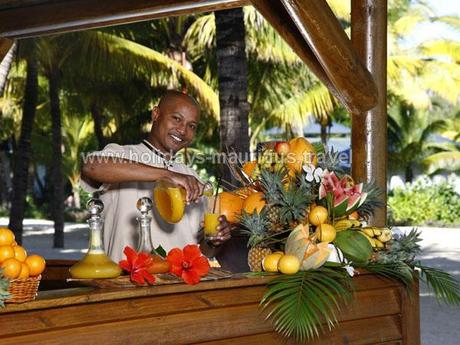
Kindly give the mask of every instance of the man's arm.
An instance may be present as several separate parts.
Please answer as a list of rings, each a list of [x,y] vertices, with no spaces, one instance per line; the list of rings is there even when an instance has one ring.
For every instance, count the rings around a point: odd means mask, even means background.
[[[195,177],[167,170],[168,169],[158,168],[127,160],[122,160],[118,158],[104,157],[104,161],[95,159],[93,161],[85,163],[82,168],[82,176],[85,181],[94,186],[98,186],[102,184],[106,184],[128,182],[153,182],[162,179],[168,179],[172,182],[184,188],[187,192],[187,202],[197,201],[203,193],[204,187]]]

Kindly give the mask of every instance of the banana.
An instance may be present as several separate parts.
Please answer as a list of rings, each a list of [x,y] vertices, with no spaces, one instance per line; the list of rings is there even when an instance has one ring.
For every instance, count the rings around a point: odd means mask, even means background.
[[[353,222],[350,220],[346,219],[342,219],[334,223],[334,228],[335,226],[336,231],[341,231],[346,230],[352,227],[353,227]]]
[[[371,228],[363,228],[361,231],[367,235],[367,236],[371,238],[374,237],[374,230]]]
[[[390,241],[392,238],[392,234],[391,230],[387,229],[382,229],[381,234],[376,238],[380,241],[384,243]]]
[[[352,227],[359,227],[361,226],[361,222],[360,221],[355,219],[351,219],[352,225]]]
[[[374,239],[368,235],[363,231],[360,232],[367,238],[370,243],[372,247],[376,247],[375,239]]]
[[[334,223],[334,228],[335,226],[336,231],[341,231],[346,230],[352,228],[359,227],[361,224],[361,222],[357,220],[347,219],[341,219]]]
[[[375,247],[378,248],[383,248],[385,247],[384,242],[383,244],[380,240],[376,239],[373,239],[375,244]]]
[[[380,236],[382,232],[379,228],[374,227],[372,228],[374,232],[374,236]]]

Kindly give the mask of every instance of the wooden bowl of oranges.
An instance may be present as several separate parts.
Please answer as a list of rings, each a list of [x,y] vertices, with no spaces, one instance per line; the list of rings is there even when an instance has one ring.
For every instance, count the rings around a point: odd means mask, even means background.
[[[3,271],[3,276],[10,280],[8,291],[11,297],[4,301],[7,303],[21,303],[34,300],[36,296],[42,273],[45,269],[46,263],[44,258],[38,255],[28,255],[26,250],[21,246],[16,243],[14,233],[10,230],[6,228],[0,227],[0,267]]]

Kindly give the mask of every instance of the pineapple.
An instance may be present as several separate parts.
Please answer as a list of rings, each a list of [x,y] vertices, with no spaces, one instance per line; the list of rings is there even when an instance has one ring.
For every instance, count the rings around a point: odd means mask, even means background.
[[[256,212],[249,214],[243,211],[241,219],[242,232],[249,236],[248,242],[248,246],[251,247],[248,254],[248,263],[251,271],[261,271],[262,267],[262,261],[265,256],[271,253],[271,249],[267,247],[271,243],[268,231],[269,224],[266,207],[259,214]]]
[[[250,249],[248,255],[248,264],[252,272],[258,272],[262,271],[262,262],[265,257],[266,256],[272,253],[271,249],[270,249],[266,247],[261,247],[257,246]]]
[[[267,204],[268,214],[267,218],[270,223],[270,232],[275,233],[280,232],[287,228],[293,228],[305,219],[306,215],[306,210],[311,201],[310,191],[307,185],[303,182],[298,186],[293,184],[289,186],[285,187],[285,182],[287,178],[287,171],[284,169],[272,171],[264,170],[261,171],[261,187],[264,192]]]

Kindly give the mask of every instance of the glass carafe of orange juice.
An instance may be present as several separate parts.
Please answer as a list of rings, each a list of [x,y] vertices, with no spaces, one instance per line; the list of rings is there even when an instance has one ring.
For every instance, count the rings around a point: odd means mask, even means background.
[[[177,185],[172,182],[165,180],[160,180],[156,182],[155,187],[153,192],[154,200],[157,209],[159,214],[166,222],[171,223],[177,223],[181,220],[183,216],[185,211],[186,201],[186,191],[181,187]]]
[[[168,223],[178,223],[182,218],[185,212],[186,202],[186,192],[184,188],[168,180],[162,180],[157,181],[153,192],[155,205],[161,217]],[[206,183],[204,190],[204,195],[208,196],[212,195],[212,184]]]
[[[103,248],[102,232],[103,228],[103,220],[100,214],[103,209],[103,203],[98,199],[92,199],[88,201],[87,207],[90,212],[90,218],[88,222],[90,230],[89,243],[89,248],[87,253],[84,258],[72,266],[69,270],[72,278],[84,279],[107,278],[117,278],[121,273],[121,268],[106,255]]]

